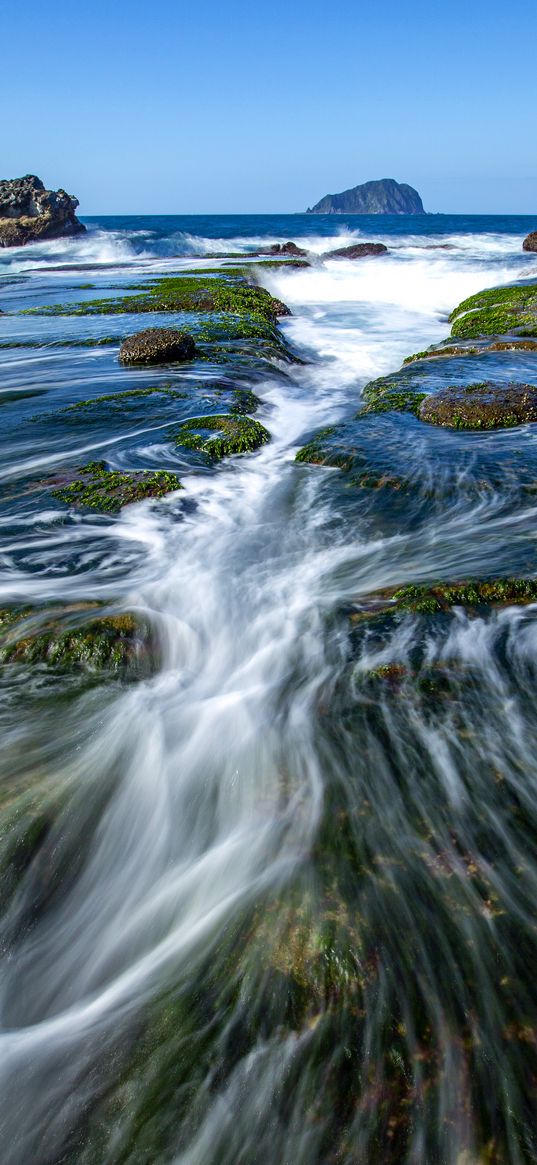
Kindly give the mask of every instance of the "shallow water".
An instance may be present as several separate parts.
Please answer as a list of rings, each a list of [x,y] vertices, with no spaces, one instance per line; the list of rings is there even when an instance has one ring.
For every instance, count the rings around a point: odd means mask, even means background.
[[[433,433],[410,417],[396,429],[388,416],[363,422],[366,463],[403,470],[412,488],[400,497],[351,487],[341,471],[295,464],[295,452],[318,427],[353,420],[365,381],[395,371],[406,356],[448,335],[448,311],[479,288],[537,275],[537,259],[520,251],[532,220],[427,217],[383,222],[294,217],[279,219],[99,220],[84,238],[0,255],[0,308],[9,311],[103,294],[140,276],[191,267],[193,257],[294,238],[319,253],[358,237],[374,237],[391,247],[388,257],[263,272],[263,284],[293,309],[280,325],[307,363],[257,374],[252,383],[273,441],[260,451],[200,472],[169,439],[170,415],[67,409],[77,401],[169,381],[186,392],[178,418],[216,410],[212,390],[232,370],[205,365],[184,371],[119,369],[116,338],[145,326],[137,315],[79,318],[0,315],[0,342],[41,345],[0,349],[3,428],[0,460],[1,604],[99,599],[149,615],[159,639],[163,662],[156,675],[136,683],[76,683],[36,667],[3,668],[0,690],[2,799],[5,804],[0,1056],[2,1161],[9,1165],[111,1162],[216,1165],[409,1162],[415,1165],[535,1162],[536,1017],[533,978],[537,929],[536,607],[353,622],[366,595],[409,582],[535,572],[536,496],[520,487],[535,480],[536,439],[530,427],[498,435]],[[39,487],[46,476],[95,457],[119,468],[164,468],[180,473],[184,491],[126,508],[116,517],[68,511]],[[16,848],[30,825],[40,837],[28,863]],[[55,342],[108,336],[105,347],[54,347]],[[509,354],[497,354],[495,376],[510,376]],[[527,353],[525,379],[537,365]]]

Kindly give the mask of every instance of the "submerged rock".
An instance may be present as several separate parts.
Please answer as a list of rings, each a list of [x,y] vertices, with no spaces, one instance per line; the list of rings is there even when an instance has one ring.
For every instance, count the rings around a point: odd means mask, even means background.
[[[120,362],[126,364],[158,364],[172,362],[183,362],[193,359],[196,353],[196,346],[194,340],[190,334],[186,332],[167,328],[150,328],[130,336],[122,343],[119,354]]]
[[[117,672],[132,671],[148,675],[158,663],[158,653],[148,620],[131,612],[116,614],[104,614],[99,604],[91,602],[46,610],[0,611],[0,664],[46,664],[62,670],[82,669],[91,672]]]
[[[537,231],[533,231],[524,239],[523,244],[523,250],[531,252],[537,252]]]
[[[34,175],[28,175],[22,178],[0,181],[0,247],[20,246],[43,239],[59,238],[76,234],[86,230],[85,226],[76,218],[75,211],[79,204],[76,198],[67,194],[61,187],[57,192],[46,190],[42,181]]]
[[[426,396],[421,402],[418,413],[420,419],[428,423],[456,429],[487,430],[510,427],[520,424],[537,421],[537,387],[530,384],[482,382],[463,386],[451,386],[435,394]]]
[[[79,507],[96,509],[104,512],[117,513],[123,506],[149,498],[160,498],[183,487],[176,474],[165,471],[121,472],[107,469],[105,462],[97,461],[82,466],[73,474],[65,474],[62,478],[50,479],[46,484],[53,487],[53,496],[59,500]]]
[[[360,243],[337,249],[323,254],[322,259],[355,259],[367,256],[373,256],[388,253],[388,249],[384,244],[376,243]]]
[[[238,414],[229,415],[223,414],[193,418],[185,422],[177,432],[175,436],[176,443],[186,448],[203,453],[212,461],[218,461],[228,456],[254,451],[271,440],[271,435],[261,423],[249,417]]]

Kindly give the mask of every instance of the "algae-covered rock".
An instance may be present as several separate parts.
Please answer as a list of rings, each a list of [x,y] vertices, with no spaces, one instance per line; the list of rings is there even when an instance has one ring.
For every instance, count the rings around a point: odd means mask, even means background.
[[[135,671],[141,674],[149,674],[158,663],[158,653],[155,638],[148,621],[141,616],[130,612],[106,614],[99,603],[90,603],[38,610],[0,611],[0,664],[46,664],[61,670],[82,669],[89,672],[114,672]]]
[[[150,328],[130,336],[122,343],[119,354],[120,363],[137,365],[158,364],[172,362],[183,362],[193,359],[196,353],[196,348],[194,340],[190,334],[186,332],[167,328]]]
[[[360,243],[337,249],[327,252],[322,255],[322,259],[356,259],[369,256],[373,256],[388,253],[388,248],[384,244],[376,243]]]
[[[452,324],[452,336],[462,338],[477,338],[481,336],[492,335],[500,336],[510,334],[525,336],[537,336],[537,283],[526,284],[489,289],[468,298],[456,307],[449,317]]]
[[[523,250],[531,252],[537,252],[537,231],[533,231],[524,239],[523,244]]]
[[[26,315],[71,315],[78,316],[183,312],[192,313],[231,313],[241,317],[245,316],[273,322],[279,317],[291,315],[290,309],[266,290],[243,278],[241,273],[230,275],[228,270],[225,275],[195,274],[186,273],[148,280],[131,288],[132,294],[111,298],[87,300],[82,302],[69,304],[53,304],[24,310]]]
[[[235,414],[233,415],[217,415],[193,418],[185,422],[175,434],[175,440],[178,445],[204,454],[212,461],[218,461],[228,456],[254,451],[271,440],[271,436],[267,429],[259,422],[244,415]]]
[[[418,414],[420,419],[428,423],[456,429],[487,430],[511,427],[520,424],[537,421],[537,387],[528,384],[482,382],[461,386],[451,386],[427,396],[421,401]]]
[[[359,623],[381,615],[414,614],[432,615],[450,611],[455,606],[474,609],[508,606],[521,606],[537,603],[537,579],[525,578],[468,579],[457,582],[435,582],[431,584],[409,584],[397,589],[392,588],[361,598],[357,609],[351,616],[351,622]]]
[[[45,484],[57,487],[52,490],[54,496],[59,500],[79,507],[90,508],[113,513],[118,512],[123,506],[149,498],[160,498],[171,492],[182,489],[181,482],[175,474],[164,471],[153,472],[149,471],[121,472],[107,469],[104,461],[97,461],[79,467],[74,476],[66,474],[61,478],[51,479]]]

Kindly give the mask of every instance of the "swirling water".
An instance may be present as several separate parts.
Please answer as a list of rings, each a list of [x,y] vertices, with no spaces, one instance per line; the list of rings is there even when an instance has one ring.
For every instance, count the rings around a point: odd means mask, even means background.
[[[460,609],[432,621],[413,615],[371,627],[351,618],[364,595],[409,582],[535,572],[535,496],[518,488],[518,465],[535,481],[536,444],[531,427],[499,435],[466,436],[456,445],[414,423],[394,436],[382,420],[372,437],[374,456],[395,456],[415,488],[387,503],[382,492],[352,489],[338,470],[298,465],[294,453],[314,429],[354,416],[365,381],[395,370],[406,355],[445,337],[450,308],[482,287],[537,274],[537,260],[520,249],[531,220],[442,218],[361,220],[289,218],[90,220],[87,237],[5,253],[0,261],[0,339],[21,346],[0,348],[2,408],[0,602],[4,605],[98,599],[146,614],[155,626],[162,656],[158,673],[137,683],[71,683],[39,667],[5,667],[0,689],[1,776],[7,826],[0,841],[4,880],[1,957],[0,1118],[3,1163],[10,1165],[111,1162],[214,1165],[411,1162],[415,1165],[535,1162],[537,886],[537,609],[531,606],[471,617]],[[138,331],[140,317],[51,318],[10,314],[36,304],[74,301],[137,276],[187,268],[204,256],[293,238],[319,253],[360,236],[388,242],[390,255],[368,263],[335,262],[263,273],[263,283],[294,312],[280,325],[307,361],[254,382],[272,442],[257,454],[231,459],[213,472],[193,472],[167,438],[168,418],[67,423],[66,405],[170,378],[170,370],[142,373],[117,366],[117,344],[77,348],[77,340]],[[68,512],[35,485],[51,472],[100,456],[119,468],[167,468],[180,472],[185,491],[127,508],[115,518]],[[29,862],[13,851],[22,823],[29,821],[37,840]],[[366,677],[383,668],[402,681],[373,687]],[[498,376],[510,376],[510,357],[497,358]],[[193,373],[174,369],[175,388]],[[537,373],[528,352],[526,380]],[[211,385],[214,369],[196,370]]]

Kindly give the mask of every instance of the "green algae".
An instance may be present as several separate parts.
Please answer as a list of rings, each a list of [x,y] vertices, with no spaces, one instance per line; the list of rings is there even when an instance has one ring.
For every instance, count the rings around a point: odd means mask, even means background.
[[[104,403],[116,403],[147,398],[156,395],[164,395],[172,399],[185,399],[188,394],[174,389],[167,385],[158,385],[152,387],[120,391],[82,400],[66,407],[63,411],[68,412],[99,406]]]
[[[537,602],[537,579],[498,578],[486,580],[471,580],[453,584],[436,583],[432,585],[408,585],[394,592],[391,597],[395,602],[399,611],[428,614],[444,611],[456,605],[467,607],[521,605]]]
[[[185,422],[173,436],[177,445],[205,454],[212,461],[219,461],[228,456],[254,451],[271,440],[270,433],[261,423],[238,413],[230,415],[217,415],[193,418]],[[216,432],[217,436],[208,436],[212,432]]]
[[[300,463],[321,464],[325,463],[326,457],[326,450],[323,446],[323,441],[333,435],[336,431],[335,426],[325,428],[318,432],[314,438],[296,453],[295,460]]]
[[[234,280],[229,276],[214,276],[206,274],[195,276],[189,274],[170,276],[134,285],[132,294],[115,298],[96,299],[72,304],[58,304],[26,309],[21,315],[76,316],[130,314],[158,312],[221,312],[259,317],[263,320],[275,321],[280,315],[289,315],[289,309],[265,289],[242,280]]]
[[[76,480],[67,481],[51,491],[54,497],[69,504],[85,508],[90,508],[116,514],[123,506],[149,498],[161,498],[168,493],[183,488],[179,479],[174,473],[163,471],[143,471],[126,473],[107,469],[105,462],[98,461],[79,467]]]
[[[537,388],[533,385],[513,382],[507,383],[484,381],[458,386],[448,386],[439,392],[426,396],[420,408],[419,418],[427,423],[457,430],[482,431],[511,428],[524,423],[537,422]]]
[[[449,317],[452,327],[451,335],[460,338],[474,338],[487,335],[503,335],[514,332],[519,335],[526,336],[537,335],[537,286],[532,284],[489,289],[468,298],[456,307]]]

